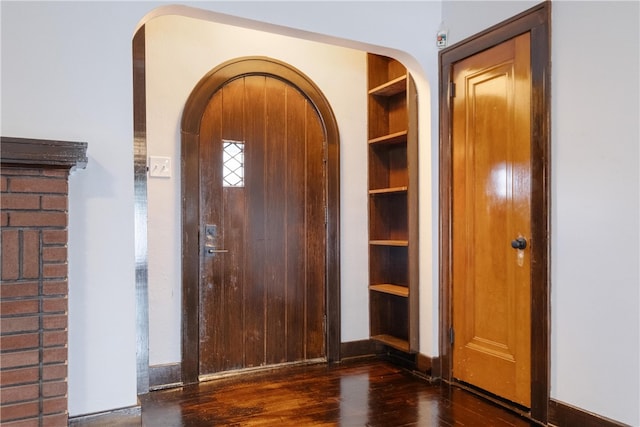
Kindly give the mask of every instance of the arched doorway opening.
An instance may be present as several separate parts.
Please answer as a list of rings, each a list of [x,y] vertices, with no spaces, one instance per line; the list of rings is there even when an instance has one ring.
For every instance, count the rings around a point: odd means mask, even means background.
[[[154,213],[175,209],[179,215],[180,195],[159,207],[146,196],[153,197],[159,181],[147,180],[147,155],[158,154],[158,136],[179,140],[179,127],[164,130],[161,136],[154,127],[154,120],[164,120],[173,126],[172,118],[156,107],[167,104],[158,95],[166,96],[167,92],[176,92],[175,85],[181,83],[182,78],[164,77],[159,93],[149,81],[158,77],[158,64],[153,62],[153,42],[174,45],[173,54],[165,65],[191,71],[190,77],[197,76],[186,90],[181,88],[184,97],[180,104],[180,114],[188,93],[200,77],[216,63],[194,74],[192,65],[182,61],[181,51],[193,52],[192,40],[199,48],[203,40],[184,39],[191,27],[203,25],[224,26],[224,43],[218,43],[216,36],[209,40],[208,50],[201,50],[201,57],[212,58],[211,52],[236,44],[236,35],[244,31],[260,31],[259,39],[251,34],[251,55],[264,38],[283,37],[303,43],[312,42],[321,45],[321,55],[334,48],[355,50],[364,58],[367,52],[391,55],[410,65],[422,97],[420,103],[421,125],[428,124],[430,107],[428,82],[415,59],[404,53],[383,47],[336,39],[327,42],[324,37],[287,28],[230,17],[213,12],[184,7],[173,6],[155,9],[142,20],[133,42],[134,62],[134,102],[136,213],[136,274],[138,349],[138,392],[143,393],[149,390],[150,379],[153,387],[182,383],[180,345],[182,309],[178,302],[183,298],[179,289],[172,289],[180,282],[180,277],[158,276],[158,260],[152,257],[160,251],[170,253],[171,247],[179,252],[161,266],[180,263],[179,245],[180,233],[172,240],[158,242],[159,236],[166,237],[165,230],[171,231],[175,221],[159,231],[152,217]],[[368,337],[367,305],[360,302],[367,297],[366,277],[360,272],[366,270],[367,248],[366,231],[366,155],[362,149],[366,144],[366,122],[362,123],[363,134],[357,135],[347,133],[359,111],[366,121],[366,106],[345,109],[345,102],[336,102],[336,86],[340,92],[357,91],[351,97],[360,99],[365,106],[364,81],[359,89],[356,79],[364,79],[363,67],[351,66],[348,82],[338,87],[333,81],[342,79],[341,70],[346,70],[344,55],[324,59],[325,73],[308,72],[308,64],[318,60],[318,54],[305,48],[289,49],[272,42],[280,50],[266,54],[288,61],[312,76],[334,105],[342,139],[348,144],[341,146],[341,167],[350,178],[339,183],[343,197],[340,216],[346,226],[334,232],[339,236],[340,246],[336,251],[344,261],[339,276],[344,287],[339,297],[344,309],[331,316],[345,341],[355,343]],[[156,23],[166,18],[182,20],[183,24],[177,32],[158,31]],[[430,136],[426,131],[421,138],[426,141],[420,154],[421,162],[431,162]],[[431,174],[427,168],[421,179],[426,181],[423,203],[429,207],[433,192],[429,191]],[[434,302],[429,300],[426,291],[424,308],[429,311]],[[421,283],[432,283],[427,267]],[[159,286],[159,278],[170,283],[172,288]],[[432,251],[428,239],[422,239],[427,249],[424,254]],[[301,61],[289,59],[293,51],[301,57]],[[359,177],[356,168],[363,167],[364,173]],[[430,210],[421,208],[428,219]],[[363,191],[356,191],[358,179]],[[359,204],[359,210],[355,216],[353,207]],[[428,337],[420,342],[435,342]],[[424,262],[429,265],[431,260],[427,255]],[[180,117],[174,110],[174,117]]]
[[[335,118],[327,100],[315,84],[297,69],[275,59],[252,57],[230,61],[215,68],[200,80],[186,102],[181,125],[182,162],[183,295],[182,382],[195,382],[201,377],[225,371],[317,359],[339,360],[340,335],[338,230],[339,225],[339,136]],[[234,163],[234,181],[225,183],[225,146],[242,154],[242,161]]]

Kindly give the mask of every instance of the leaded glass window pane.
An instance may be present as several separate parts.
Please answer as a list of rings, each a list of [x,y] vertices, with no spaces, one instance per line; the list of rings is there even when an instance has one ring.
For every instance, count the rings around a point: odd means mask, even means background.
[[[227,140],[223,140],[223,187],[244,187],[244,142]]]

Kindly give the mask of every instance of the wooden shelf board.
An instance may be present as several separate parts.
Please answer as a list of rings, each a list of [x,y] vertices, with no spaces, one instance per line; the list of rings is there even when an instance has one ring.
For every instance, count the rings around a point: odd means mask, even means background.
[[[370,240],[370,245],[383,246],[408,246],[408,240]]]
[[[388,82],[386,82],[374,88],[370,89],[368,93],[371,95],[380,96],[392,96],[402,92],[406,91],[406,86],[407,76],[403,75]]]
[[[411,351],[410,350],[409,344],[407,340],[401,339],[390,335],[385,334],[377,335],[371,337],[371,339],[377,341],[395,348],[401,351],[407,352]]]
[[[369,190],[369,194],[384,194],[401,193],[409,191],[407,186],[400,186],[398,187],[393,187]]]
[[[397,132],[385,135],[375,138],[368,140],[369,144],[389,144],[406,143],[407,135],[408,132],[406,130]]]
[[[402,297],[409,297],[409,291],[408,287],[404,286],[397,285],[391,284],[376,284],[371,286],[370,284],[369,289],[373,291],[389,294]]]

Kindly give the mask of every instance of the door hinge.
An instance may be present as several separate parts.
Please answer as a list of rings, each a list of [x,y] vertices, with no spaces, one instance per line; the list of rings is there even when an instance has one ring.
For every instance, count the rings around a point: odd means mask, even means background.
[[[449,330],[449,336],[450,344],[453,345],[455,340],[455,333],[453,328],[452,326]]]
[[[453,81],[449,83],[449,96],[452,98],[456,96],[456,86],[454,82]]]

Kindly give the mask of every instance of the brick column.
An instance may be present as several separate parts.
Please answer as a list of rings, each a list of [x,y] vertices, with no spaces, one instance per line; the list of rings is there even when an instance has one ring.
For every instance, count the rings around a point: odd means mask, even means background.
[[[73,166],[86,164],[86,144],[2,138],[2,167],[0,175],[1,275],[0,288],[0,424],[10,426],[66,426],[68,422],[67,401],[67,219],[68,174]],[[60,153],[61,147],[77,149],[71,153]],[[38,161],[38,149],[42,158]]]

